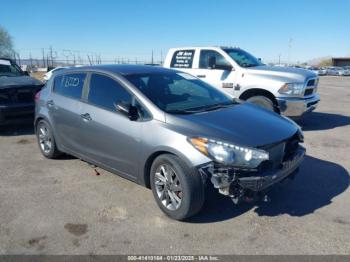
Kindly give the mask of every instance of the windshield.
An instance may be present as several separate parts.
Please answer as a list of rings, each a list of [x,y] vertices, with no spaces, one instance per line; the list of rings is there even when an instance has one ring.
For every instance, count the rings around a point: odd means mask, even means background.
[[[164,111],[168,113],[179,114],[188,114],[205,111],[216,109],[222,107],[230,106],[236,103],[232,98],[211,86],[196,78],[186,73],[180,73],[164,73],[134,74],[125,76],[130,82],[152,101],[157,106]]]
[[[11,77],[22,76],[23,74],[23,73],[19,67],[15,64],[11,64],[8,60],[0,60],[0,77],[3,76]]]
[[[260,60],[255,57],[247,52],[243,50],[235,48],[231,48],[229,49],[223,49],[239,66],[244,67],[253,67],[263,65]]]

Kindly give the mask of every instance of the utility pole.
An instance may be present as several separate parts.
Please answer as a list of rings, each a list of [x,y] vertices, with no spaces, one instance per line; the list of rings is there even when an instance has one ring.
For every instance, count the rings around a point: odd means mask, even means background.
[[[45,52],[43,47],[42,50],[42,55],[43,67],[46,67],[45,62]]]
[[[288,47],[288,65],[291,65],[291,52],[293,39],[291,38],[289,38]]]
[[[21,54],[17,53],[18,60],[18,64],[21,66],[21,60],[20,55]]]
[[[281,54],[279,54],[278,64],[280,65],[281,63]]]
[[[154,62],[153,51],[152,49],[151,62],[152,66]]]
[[[89,55],[87,53],[87,56],[90,66],[92,65]]]
[[[70,50],[63,50],[62,53],[63,56],[66,57],[66,66],[69,65],[69,60],[68,59],[71,53]]]
[[[54,66],[53,57],[52,47],[51,44],[49,49],[50,51],[50,58],[51,66],[53,67]]]
[[[30,61],[31,69],[33,67],[32,54],[30,52]]]

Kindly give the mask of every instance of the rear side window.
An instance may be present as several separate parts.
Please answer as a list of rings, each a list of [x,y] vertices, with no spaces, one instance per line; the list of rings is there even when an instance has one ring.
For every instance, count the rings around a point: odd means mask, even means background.
[[[170,66],[170,67],[177,68],[192,68],[193,59],[195,50],[181,50],[174,52],[174,53]]]
[[[54,89],[53,87],[54,92],[65,96],[80,100],[81,98],[82,92],[86,78],[86,74],[84,73],[77,73],[75,74],[68,74],[62,75],[55,77],[54,84]]]
[[[125,90],[126,89],[113,79],[107,76],[102,75],[98,74],[92,74],[90,82],[90,87],[88,97],[88,102],[92,104],[103,108],[111,111],[115,111],[115,106],[113,105],[120,102],[127,103],[131,103],[131,97],[130,93]]]

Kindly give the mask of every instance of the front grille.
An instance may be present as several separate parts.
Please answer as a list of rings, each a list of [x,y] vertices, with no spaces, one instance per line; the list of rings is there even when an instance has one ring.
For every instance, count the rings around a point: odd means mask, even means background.
[[[283,159],[283,161],[286,161],[292,158],[296,153],[299,146],[299,142],[297,138],[293,136],[293,137],[286,142],[285,147]]]
[[[41,86],[23,86],[21,87],[13,87],[7,88],[0,90],[0,102],[4,104],[13,103],[29,103],[34,102],[34,97],[37,92],[41,90]]]
[[[269,160],[264,162],[260,164],[259,169],[259,171],[263,172],[268,170],[275,169],[280,167],[282,163],[292,158],[296,153],[299,146],[299,140],[297,134],[296,134],[289,138],[289,139],[277,144],[263,146],[261,148],[269,153]]]
[[[314,89],[306,89],[304,93],[305,96],[311,95],[313,93]]]
[[[313,101],[315,102],[311,102],[307,104],[307,108],[309,108],[309,107],[314,105],[318,103],[318,101]]]
[[[26,89],[21,89],[17,90],[17,102],[24,102],[22,103],[32,102],[34,101],[34,97],[35,93],[33,89],[29,89],[30,88]]]
[[[11,101],[9,95],[9,93],[8,95],[5,91],[4,93],[4,90],[0,90],[0,103],[4,104],[9,102]]]
[[[316,80],[314,79],[312,79],[308,81],[307,84],[308,88],[310,86],[315,86]]]

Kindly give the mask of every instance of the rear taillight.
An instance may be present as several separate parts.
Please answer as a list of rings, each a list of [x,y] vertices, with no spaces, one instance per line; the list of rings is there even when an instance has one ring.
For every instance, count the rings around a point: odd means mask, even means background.
[[[35,94],[34,98],[34,101],[37,102],[39,101],[40,97],[40,95],[41,91],[39,91]]]

